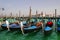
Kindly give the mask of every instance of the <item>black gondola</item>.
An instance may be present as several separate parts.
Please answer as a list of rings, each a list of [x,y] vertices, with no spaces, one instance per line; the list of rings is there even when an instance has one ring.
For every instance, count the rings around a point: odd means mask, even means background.
[[[24,29],[24,31],[36,30],[40,29],[42,27],[31,26],[29,27],[25,26]],[[20,25],[18,24],[10,24],[9,26],[11,30],[20,30]],[[1,26],[3,29],[7,29],[7,25],[6,24],[2,24]]]
[[[45,28],[44,29],[44,33],[47,34],[51,33],[52,31],[53,22],[49,20],[46,24]]]
[[[60,32],[60,19],[58,19],[57,22],[57,31]]]

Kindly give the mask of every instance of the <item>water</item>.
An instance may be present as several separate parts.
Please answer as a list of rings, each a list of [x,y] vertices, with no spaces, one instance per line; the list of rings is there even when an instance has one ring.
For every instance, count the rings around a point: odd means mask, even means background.
[[[44,35],[44,34],[41,30],[34,32],[30,32],[23,35],[22,35],[21,31],[12,31],[2,30],[0,27],[0,40],[60,40],[60,33],[57,33],[57,32],[53,30],[53,31],[52,33],[48,35]],[[54,29],[55,26],[53,26],[53,29]]]
[[[60,34],[59,34],[56,32],[52,32],[52,33],[48,35],[44,35],[44,33],[39,30],[40,31],[26,33],[27,34],[22,35],[21,31],[10,31],[4,30],[0,30],[0,40],[60,40]]]

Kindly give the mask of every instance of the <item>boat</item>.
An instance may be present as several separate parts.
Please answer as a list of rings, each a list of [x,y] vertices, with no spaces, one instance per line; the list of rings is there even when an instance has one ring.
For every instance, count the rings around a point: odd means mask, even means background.
[[[25,20],[23,23],[24,27],[24,31],[26,31],[37,30],[41,28],[41,26],[37,27],[37,25],[35,25],[35,22],[33,19],[34,22],[30,22],[31,24],[31,26],[29,26],[28,22],[27,24]],[[20,30],[21,28],[19,23],[13,22],[15,23],[10,23],[9,26],[11,30]],[[7,29],[7,25],[6,24],[2,24],[1,26],[3,29]]]
[[[36,30],[40,29],[42,27],[32,26],[28,26],[30,27],[25,26],[24,29],[25,31]],[[21,28],[19,24],[10,24],[9,26],[11,30],[20,30]],[[3,24],[1,25],[2,29],[7,29],[7,25],[5,24]]]
[[[51,33],[52,31],[53,22],[52,21],[48,21],[46,24],[45,28],[44,29],[44,33],[47,34]]]
[[[60,32],[60,19],[58,19],[57,22],[57,31]]]
[[[57,27],[57,31],[60,32],[60,27]]]
[[[48,26],[47,25],[44,29],[44,33],[47,34],[51,33],[52,32],[52,28]]]

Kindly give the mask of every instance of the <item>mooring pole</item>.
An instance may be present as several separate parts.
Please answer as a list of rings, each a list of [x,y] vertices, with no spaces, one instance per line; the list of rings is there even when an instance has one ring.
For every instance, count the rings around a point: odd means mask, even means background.
[[[44,23],[43,16],[43,12],[41,12],[42,18],[42,23],[43,21],[42,26],[42,32],[44,32]]]
[[[57,11],[56,13],[57,10],[55,8],[55,29],[57,32],[56,28],[57,30],[56,19]]]
[[[30,24],[30,20],[32,16],[31,13],[31,7],[30,5],[29,14],[29,22]]]
[[[36,23],[38,18],[38,13],[36,9]]]
[[[20,16],[21,12],[19,10],[19,24],[20,22]]]
[[[10,16],[12,19],[12,13],[11,11]]]
[[[23,22],[25,20],[24,17],[24,13],[23,16]]]

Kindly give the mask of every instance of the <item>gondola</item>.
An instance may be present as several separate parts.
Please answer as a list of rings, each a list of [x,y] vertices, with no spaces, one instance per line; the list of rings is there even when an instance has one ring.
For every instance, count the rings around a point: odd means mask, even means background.
[[[28,31],[29,32],[29,31],[39,30],[43,27],[40,26],[40,22],[38,24],[36,24],[36,19],[30,19],[30,23],[31,23],[31,25],[29,25],[29,20],[28,21],[23,21],[23,25],[24,25],[24,31]],[[21,30],[21,28],[19,23],[17,23],[14,21],[13,23],[10,22],[9,27],[10,27],[10,30]],[[3,24],[1,25],[2,29],[7,29],[7,25],[6,24]],[[36,27],[39,26],[39,27]],[[10,21],[10,20],[9,20]]]
[[[28,31],[37,30],[41,28],[41,27],[32,26],[28,27],[25,26],[24,29],[24,31]],[[11,30],[20,30],[21,29],[19,24],[10,24],[9,26]],[[3,24],[1,25],[2,29],[7,29],[7,25],[5,24]]]
[[[60,27],[57,27],[57,31],[60,32]]]
[[[48,26],[44,28],[44,33],[47,34],[48,34],[52,32],[52,28]]]
[[[58,19],[57,22],[57,32],[60,32],[60,19]]]
[[[52,21],[48,21],[45,26],[44,31],[45,34],[47,34],[51,33],[53,29],[52,30],[53,22]]]

